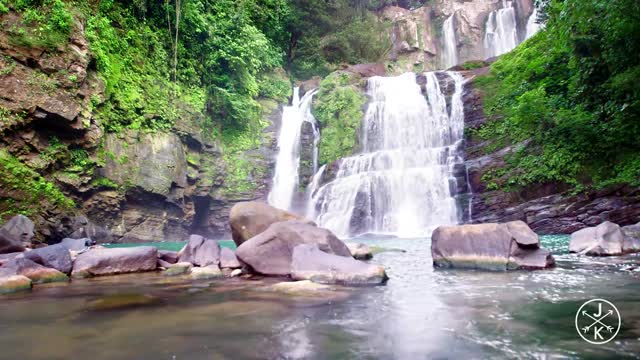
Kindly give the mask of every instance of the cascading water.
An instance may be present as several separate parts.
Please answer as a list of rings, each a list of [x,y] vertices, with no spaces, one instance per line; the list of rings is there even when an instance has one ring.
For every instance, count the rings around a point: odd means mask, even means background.
[[[487,20],[484,41],[485,54],[488,57],[498,56],[510,51],[518,45],[518,41],[516,19],[515,9],[512,1],[502,0],[502,8],[491,12]]]
[[[414,73],[409,73],[395,77],[373,77],[368,80],[368,94],[371,100],[364,118],[361,138],[363,153],[342,160],[334,180],[319,188],[312,197],[311,204],[318,225],[331,229],[339,236],[351,236],[363,233],[384,233],[407,237],[427,236],[436,225],[458,223],[456,202],[453,197],[452,172],[454,165],[462,162],[458,149],[463,138],[464,118],[462,98],[463,77],[456,72],[424,73],[426,99]],[[451,111],[447,110],[447,99],[438,81],[438,77],[455,82],[455,89],[451,99]]]
[[[290,209],[291,207],[293,196],[298,185],[298,177],[300,150],[300,134],[303,121],[310,121],[315,126],[316,122],[311,112],[311,108],[312,100],[315,90],[307,92],[300,100],[299,93],[299,88],[295,87],[293,93],[292,105],[284,107],[282,116],[281,127],[277,142],[278,150],[272,188],[268,196],[268,201],[272,206],[283,209]]]
[[[443,25],[443,34],[444,48],[442,61],[445,69],[457,65],[458,61],[457,47],[457,43],[455,31],[454,14],[446,19]]]
[[[528,20],[526,30],[526,39],[530,38],[531,37],[537,33],[541,28],[541,24],[537,23],[538,12],[538,8],[534,7],[533,11]]]

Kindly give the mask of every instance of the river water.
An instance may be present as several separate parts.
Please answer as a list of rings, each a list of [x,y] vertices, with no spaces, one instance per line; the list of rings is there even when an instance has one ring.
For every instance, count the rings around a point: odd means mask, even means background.
[[[167,278],[153,273],[117,276],[75,281],[67,285],[37,286],[33,292],[0,297],[0,359],[373,359],[447,359],[521,358],[525,359],[600,358],[614,359],[640,357],[640,272],[633,269],[640,261],[638,256],[611,258],[583,258],[567,253],[567,236],[543,237],[542,243],[556,253],[557,269],[544,271],[499,273],[432,269],[429,239],[358,239],[374,246],[402,249],[407,252],[382,252],[372,260],[387,267],[390,278],[388,285],[370,288],[340,288],[329,295],[299,297],[260,290],[276,280],[266,279],[252,281],[233,279],[195,282],[184,278]],[[605,345],[591,345],[581,340],[574,328],[574,315],[581,303],[592,298],[604,298],[614,303],[622,314],[623,326],[616,339]]]

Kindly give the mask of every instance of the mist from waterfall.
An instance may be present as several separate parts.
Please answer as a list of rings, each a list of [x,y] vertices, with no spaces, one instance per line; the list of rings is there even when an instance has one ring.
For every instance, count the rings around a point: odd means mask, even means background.
[[[434,227],[444,224],[454,224],[458,222],[456,203],[452,193],[455,187],[451,169],[463,161],[458,150],[463,138],[464,118],[462,96],[464,79],[456,72],[430,72],[421,76],[424,83],[425,97],[414,73],[409,73],[394,77],[373,77],[368,80],[367,92],[371,99],[364,118],[361,135],[362,153],[341,160],[335,179],[319,188],[311,198],[311,210],[318,225],[331,229],[339,236],[352,236],[364,233],[392,234],[403,237],[427,236]],[[447,98],[440,83],[453,83],[454,90],[450,98],[450,112],[447,105]]]
[[[313,124],[315,133],[316,125],[316,121],[311,112],[312,99],[316,91],[315,90],[306,92],[302,98],[299,97],[299,89],[297,86],[293,91],[292,104],[283,108],[281,127],[277,141],[278,151],[272,187],[268,197],[269,204],[275,207],[288,210],[291,209],[292,201],[293,197],[298,185],[298,180],[300,153],[300,135],[303,122],[307,121]]]
[[[443,35],[444,48],[442,60],[445,69],[449,68],[458,64],[458,60],[457,47],[457,43],[455,29],[455,23],[454,18],[455,14],[451,14],[445,21],[443,25]]]
[[[529,18],[528,19],[526,29],[526,40],[534,35],[542,28],[541,24],[537,23],[538,12],[538,8],[534,7],[533,11]]]
[[[503,0],[501,9],[495,10],[490,13],[486,23],[486,27],[484,41],[485,54],[487,58],[501,55],[514,49],[518,44],[517,26],[515,9],[512,1]]]

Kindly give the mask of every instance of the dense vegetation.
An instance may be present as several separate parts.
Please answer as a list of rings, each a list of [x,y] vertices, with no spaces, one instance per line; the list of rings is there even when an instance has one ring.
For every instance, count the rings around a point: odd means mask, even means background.
[[[572,185],[577,192],[585,187],[599,187],[623,183],[640,186],[640,92],[637,85],[640,81],[640,3],[634,0],[552,0],[545,3],[546,29],[494,63],[489,75],[476,81],[485,92],[485,111],[494,120],[476,132],[482,139],[494,141],[485,151],[489,152],[510,144],[519,144],[516,152],[507,159],[507,168],[494,171],[485,178],[491,188],[503,187],[512,189],[536,183],[559,182]]]

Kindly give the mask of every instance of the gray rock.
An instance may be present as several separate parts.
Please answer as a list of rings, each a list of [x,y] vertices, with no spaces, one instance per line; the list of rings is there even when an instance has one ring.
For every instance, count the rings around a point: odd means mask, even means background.
[[[220,258],[220,268],[229,268],[233,269],[240,268],[243,266],[237,258],[234,251],[228,248],[223,248],[221,249]]]
[[[272,224],[263,232],[243,243],[236,249],[236,256],[244,263],[250,266],[254,271],[265,275],[284,276],[290,274],[293,249],[298,245],[305,244],[316,244],[324,252],[353,259],[347,246],[330,231],[305,222],[291,220]]]
[[[432,244],[431,248],[434,266],[440,267],[464,268],[502,271],[517,269],[543,269],[553,266],[554,262],[553,257],[546,251],[539,249],[538,237],[530,231],[525,223],[519,221],[501,224],[494,223],[438,227],[432,234]]]
[[[72,266],[72,260],[68,248],[61,244],[56,244],[54,245],[48,246],[41,248],[32,250],[24,253],[24,257],[41,265],[55,269],[63,273],[68,274],[71,272]]]
[[[629,253],[640,252],[640,221],[638,224],[626,226],[621,228],[624,237],[623,248],[623,253]]]
[[[340,256],[324,252],[320,250],[317,244],[303,244],[295,247],[292,254],[291,271],[291,278],[298,280],[309,280],[316,283],[327,284],[370,285],[375,285],[384,283],[388,278],[383,267],[356,260],[351,257]]]
[[[372,258],[373,254],[372,250],[368,245],[360,243],[348,243],[346,244],[352,255],[355,259],[362,260],[368,260]]]
[[[178,262],[189,262],[197,266],[218,265],[220,260],[220,247],[217,241],[206,239],[199,235],[191,235],[188,242],[178,254]]]
[[[178,258],[179,258],[178,252],[174,251],[164,250],[158,250],[158,258],[170,264],[174,264],[178,262]]]
[[[624,236],[619,226],[611,222],[606,221],[595,227],[590,227],[574,232],[571,236],[569,247],[570,252],[579,253],[591,256],[602,256],[621,255],[623,251]]]
[[[283,210],[275,208],[263,202],[251,201],[253,202],[241,202],[234,205],[230,211],[229,220],[232,233],[232,238],[238,247],[244,242],[261,233],[274,223],[290,220],[298,220],[304,222],[311,223],[313,222]]]
[[[119,248],[105,248],[91,249],[79,255],[73,264],[72,276],[80,278],[101,275],[138,272],[155,270],[157,265],[157,248],[149,246],[139,246],[141,247]]]
[[[219,278],[224,277],[224,275],[217,265],[211,265],[203,267],[194,267],[191,271],[191,277],[194,279],[208,279]]]
[[[5,263],[17,257],[24,257],[24,252],[14,252],[12,253],[0,254],[0,266],[1,266]]]
[[[21,291],[30,290],[32,286],[32,281],[28,277],[21,275],[10,275],[8,276],[0,276],[0,294],[8,294],[17,292]]]
[[[68,276],[58,270],[46,267],[24,258],[16,258],[4,264],[0,269],[0,277],[19,275],[27,276],[34,284],[56,282],[64,282],[69,280]]]
[[[29,244],[34,235],[34,224],[30,219],[22,215],[17,215],[12,218],[0,228],[0,253],[5,253],[16,252],[25,250],[24,245]]]
[[[95,224],[88,219],[84,216],[78,216],[73,219],[72,227],[74,231],[69,235],[70,238],[77,239],[90,238],[93,242],[98,243],[109,243],[113,242],[114,238],[112,233],[108,230]]]
[[[93,245],[93,241],[91,239],[87,238],[80,239],[64,238],[59,244],[65,247],[69,250],[76,251],[81,251],[87,248],[88,247]]]
[[[187,274],[192,270],[193,266],[191,263],[187,262],[180,262],[175,264],[171,264],[169,268],[167,268],[167,270],[163,272],[164,275],[169,276],[173,276]]]

